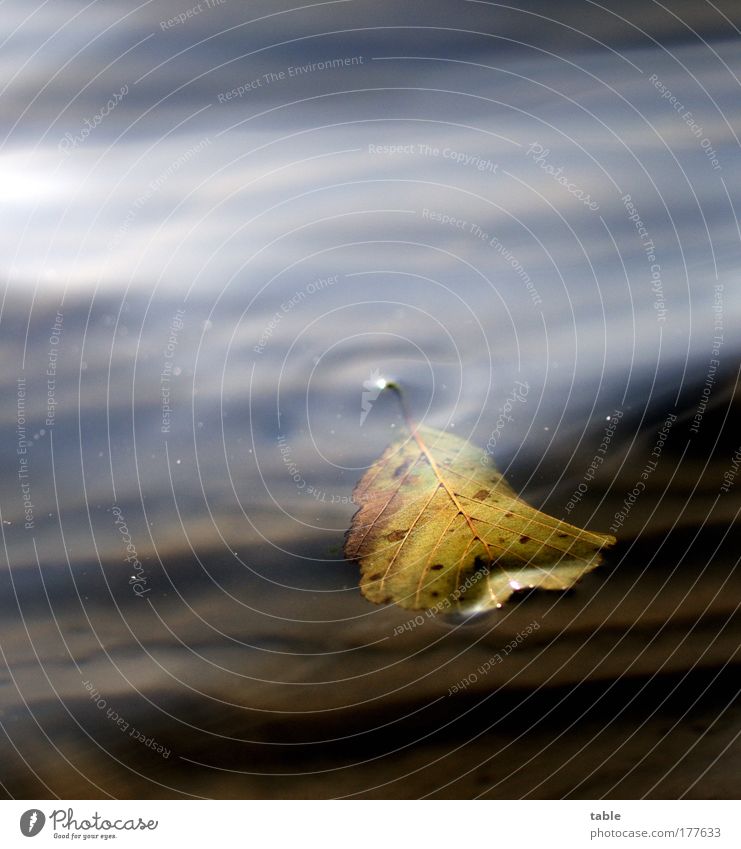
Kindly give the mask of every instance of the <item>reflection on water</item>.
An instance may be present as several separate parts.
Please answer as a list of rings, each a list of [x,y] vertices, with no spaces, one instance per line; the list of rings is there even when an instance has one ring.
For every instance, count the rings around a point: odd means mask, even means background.
[[[491,693],[502,693],[499,717],[532,692],[546,706],[583,679],[608,689],[618,679],[717,668],[733,655],[731,569],[737,548],[734,467],[739,319],[736,120],[738,57],[727,24],[692,19],[713,47],[685,36],[667,19],[651,19],[662,45],[598,14],[588,39],[567,30],[556,48],[546,27],[513,11],[472,8],[468,34],[437,4],[388,10],[360,2],[304,11],[242,27],[244,10],[225,7],[168,30],[158,24],[181,10],[169,2],[141,10],[93,42],[118,5],[80,19],[12,79],[4,93],[6,138],[0,165],[7,224],[0,232],[6,288],[0,313],[3,407],[0,411],[3,651],[0,698],[9,794],[71,795],[337,795],[364,792],[426,762],[381,756],[414,744],[410,714],[429,735]],[[369,605],[359,594],[357,569],[340,555],[355,481],[405,425],[392,399],[371,389],[379,376],[402,383],[416,417],[489,449],[515,489],[553,515],[601,532],[618,522],[619,548],[571,594],[529,597],[476,622],[427,617],[410,625],[409,612]],[[56,26],[49,9],[11,37],[4,62],[14,70]],[[350,783],[299,781],[282,791],[263,774],[302,771],[292,745],[321,772],[355,764]],[[721,676],[698,711],[704,720],[723,708],[727,682]],[[477,794],[501,779],[505,796],[528,792],[518,777],[501,773],[482,778]],[[93,689],[143,738],[140,745],[89,698]],[[427,750],[430,761],[469,735],[457,726]],[[489,664],[459,704],[447,691],[482,665]],[[490,660],[535,621],[540,625],[504,663]],[[391,795],[420,795],[444,784],[418,779]],[[620,784],[605,778],[574,793],[609,794]],[[316,756],[316,741],[353,737],[345,757],[335,743]],[[577,787],[573,775],[545,791],[562,795]],[[103,118],[101,110],[122,84],[129,90]],[[577,24],[575,4],[563,4],[563,20]],[[513,387],[525,383],[528,396],[513,405]],[[694,780],[707,763],[693,760],[686,773]],[[512,740],[498,731],[486,751]],[[358,60],[319,68],[338,56]]]

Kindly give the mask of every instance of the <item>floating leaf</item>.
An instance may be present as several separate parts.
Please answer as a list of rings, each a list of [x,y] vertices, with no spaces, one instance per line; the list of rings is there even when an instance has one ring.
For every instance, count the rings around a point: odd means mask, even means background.
[[[346,538],[345,556],[361,565],[361,591],[372,603],[395,603],[410,609],[486,609],[500,606],[517,590],[530,588],[566,590],[601,562],[600,550],[616,543],[614,537],[583,530],[544,514],[521,500],[493,464],[489,455],[457,436],[431,428],[417,426],[408,420],[411,436],[393,442],[363,476],[352,495],[359,507]]]

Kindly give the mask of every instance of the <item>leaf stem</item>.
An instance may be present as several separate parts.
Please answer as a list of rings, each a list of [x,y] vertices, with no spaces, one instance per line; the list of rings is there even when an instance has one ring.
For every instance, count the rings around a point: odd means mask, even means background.
[[[493,560],[491,549],[487,543],[481,536],[473,523],[472,519],[464,509],[455,493],[445,480],[434,457],[418,432],[417,427],[408,410],[402,390],[396,382],[388,382],[384,388],[390,389],[396,393],[400,403],[404,419],[409,430],[417,445],[428,461],[442,487],[444,488],[473,533],[474,537],[480,541],[490,562]]]
[[[403,417],[407,426],[415,440],[419,441],[417,433],[417,426],[415,422],[412,418],[407,405],[405,397],[400,386],[396,382],[390,381],[386,383],[385,388],[393,391],[396,395],[399,401]]]

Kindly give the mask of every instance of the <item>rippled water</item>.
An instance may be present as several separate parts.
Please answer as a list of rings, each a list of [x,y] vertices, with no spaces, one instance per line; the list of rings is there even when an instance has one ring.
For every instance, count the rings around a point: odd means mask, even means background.
[[[183,10],[174,1],[131,11],[126,4],[39,6],[24,23],[26,4],[7,2],[0,181],[5,222],[0,239],[5,288],[0,317],[4,407],[0,412],[3,650],[8,669],[0,681],[10,795],[63,795],[70,780],[78,794],[284,795],[260,774],[281,772],[290,754],[221,749],[225,739],[282,747],[336,736],[335,711],[354,739],[444,699],[449,688],[535,620],[544,625],[518,655],[467,693],[516,692],[723,666],[738,644],[726,627],[735,596],[729,577],[735,554],[739,290],[738,34],[730,20],[683,5],[681,11],[706,41],[665,15],[628,4],[638,29],[595,5],[586,21],[577,4],[510,9],[467,3],[460,19],[447,4],[322,3],[296,11],[226,4],[182,23],[162,26]],[[570,595],[536,596],[466,627],[436,619],[399,633],[410,614],[367,604],[341,551],[355,481],[404,425],[393,397],[372,390],[379,375],[400,382],[418,419],[487,446],[522,496],[560,518],[603,532],[618,520],[616,554]],[[287,795],[363,794],[407,768],[389,759],[379,773],[354,766],[349,787],[299,781]],[[171,756],[136,748],[89,698],[91,688]],[[638,500],[629,498],[652,456],[659,457]],[[343,756],[329,747],[313,764],[335,770]],[[572,779],[548,786],[550,795],[580,792]],[[213,780],[213,767],[251,778]],[[582,790],[610,794],[616,778]],[[711,716],[726,705],[723,689],[707,709]],[[422,783],[391,795],[431,793]],[[528,791],[509,777],[505,796]],[[603,463],[590,466],[609,432]],[[378,734],[384,752],[399,740]],[[532,15],[560,15],[567,27]]]

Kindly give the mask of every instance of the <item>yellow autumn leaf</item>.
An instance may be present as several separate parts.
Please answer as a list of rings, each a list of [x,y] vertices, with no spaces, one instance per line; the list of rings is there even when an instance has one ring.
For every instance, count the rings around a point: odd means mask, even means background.
[[[458,436],[427,427],[417,426],[408,420],[410,435],[393,442],[363,476],[352,495],[359,507],[345,541],[345,557],[360,562],[362,593],[376,604],[394,603],[410,609],[481,610],[500,606],[518,589],[566,590],[601,562],[601,549],[615,544],[615,537],[586,531],[556,519],[528,505],[511,488],[486,453]]]

